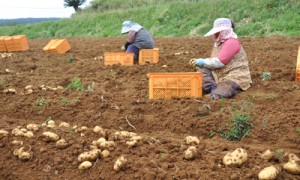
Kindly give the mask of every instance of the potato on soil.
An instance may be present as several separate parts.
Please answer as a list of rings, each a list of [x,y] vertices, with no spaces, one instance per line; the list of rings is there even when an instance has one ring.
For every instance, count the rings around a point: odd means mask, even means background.
[[[267,167],[260,171],[258,175],[259,180],[275,180],[277,177],[279,173],[279,168],[278,168],[274,166],[270,166],[268,167]]]
[[[81,170],[85,170],[91,168],[92,167],[92,163],[89,161],[85,161],[83,162],[79,165],[79,169]]]
[[[16,157],[17,155],[19,159],[24,160],[28,160],[32,158],[33,154],[33,153],[30,149],[26,151],[25,149],[24,151],[25,147],[20,147],[22,148],[16,149],[15,149],[13,153]]]
[[[78,161],[80,162],[87,161],[91,161],[95,160],[99,158],[101,153],[101,150],[97,149],[92,149],[94,150],[89,150],[91,151],[81,153],[78,157]]]
[[[38,131],[39,129],[39,125],[37,124],[28,124],[26,128],[31,131]]]
[[[41,137],[42,140],[46,142],[54,142],[58,140],[59,140],[59,136],[56,134],[52,132],[44,132]]]
[[[107,150],[103,150],[101,153],[102,158],[107,158],[110,154],[111,153]]]
[[[23,145],[23,141],[13,140],[11,144],[14,145]]]
[[[190,160],[194,159],[197,155],[197,148],[195,146],[191,146],[185,151],[184,152],[184,158],[188,160]]]
[[[273,152],[269,149],[268,149],[261,154],[261,158],[262,158],[268,161],[269,160],[273,158]]]
[[[246,163],[247,157],[247,153],[244,149],[240,148],[237,148],[235,151],[227,153],[224,157],[223,160],[224,165],[229,166],[239,166],[243,164],[245,161]]]
[[[123,140],[129,138],[130,138],[137,135],[136,133],[125,131],[118,131],[114,133],[114,138],[117,140]]]
[[[198,145],[200,142],[198,138],[194,136],[187,136],[185,139],[186,144],[189,145]]]
[[[106,133],[105,130],[101,127],[99,126],[95,126],[93,130],[94,133],[99,135],[103,137],[107,136],[106,135]]]
[[[4,137],[8,136],[9,132],[5,130],[2,130],[1,128],[0,133],[0,139],[4,138]]]
[[[65,149],[68,145],[67,141],[65,139],[61,139],[56,142],[56,147],[60,149]]]
[[[127,159],[126,159],[122,156],[118,158],[115,163],[113,169],[116,171],[124,170],[126,166],[127,162]]]
[[[300,175],[300,160],[296,155],[291,153],[290,155],[289,153],[289,162],[288,162],[283,165],[283,169],[289,173],[292,174],[296,175]]]
[[[59,127],[64,128],[69,128],[70,127],[69,123],[63,122],[59,124]]]

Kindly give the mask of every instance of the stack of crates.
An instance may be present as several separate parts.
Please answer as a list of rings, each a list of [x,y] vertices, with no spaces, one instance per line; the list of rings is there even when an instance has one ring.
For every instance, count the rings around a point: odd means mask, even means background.
[[[147,63],[158,63],[159,61],[159,49],[157,48],[153,48],[155,49],[140,49],[139,54],[139,65],[143,65]]]
[[[134,63],[134,55],[133,53],[121,52],[104,52],[104,65],[111,65],[118,64],[126,66],[132,66]]]
[[[1,36],[0,39],[0,51],[10,52],[19,51],[25,51],[29,49],[29,47],[26,35],[17,35],[13,36]]]
[[[169,99],[173,97],[202,97],[202,73],[200,72],[183,72],[181,73],[150,73],[148,74],[149,82],[149,98],[152,99]]]
[[[44,51],[52,53],[64,54],[65,53],[71,49],[71,47],[68,41],[66,40],[68,39],[52,39],[43,49]]]
[[[295,76],[296,81],[300,82],[300,47],[299,45],[298,55],[296,67],[296,78]]]

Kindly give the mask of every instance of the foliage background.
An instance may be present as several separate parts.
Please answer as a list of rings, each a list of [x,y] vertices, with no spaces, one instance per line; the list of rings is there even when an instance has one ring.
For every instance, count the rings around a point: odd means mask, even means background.
[[[180,1],[176,0],[95,0],[90,3],[90,6],[75,14],[70,18],[55,21],[32,24],[9,26],[0,26],[0,35],[7,35],[26,34],[28,38],[79,37],[116,37],[123,36],[120,34],[122,21],[129,20],[138,22],[152,33],[156,37],[202,36],[211,28],[214,20],[219,17],[227,17],[233,20],[236,25],[236,31],[239,36],[299,36],[300,32],[300,1],[296,0],[189,0]]]

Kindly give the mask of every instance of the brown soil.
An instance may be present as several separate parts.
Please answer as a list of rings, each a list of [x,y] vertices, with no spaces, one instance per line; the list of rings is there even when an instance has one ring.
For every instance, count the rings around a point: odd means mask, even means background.
[[[148,100],[148,83],[147,72],[190,72],[195,70],[187,64],[190,59],[196,57],[208,57],[212,46],[212,41],[208,38],[156,38],[156,45],[160,50],[160,60],[159,64],[136,65],[129,67],[116,65],[104,67],[102,58],[105,51],[118,51],[125,39],[119,38],[86,39],[82,38],[68,39],[73,49],[67,54],[49,54],[41,50],[51,39],[37,39],[29,40],[30,51],[13,53],[13,57],[0,58],[0,88],[1,92],[0,111],[1,129],[9,130],[9,135],[0,140],[0,179],[165,179],[256,179],[260,170],[271,165],[281,165],[287,161],[284,153],[291,152],[300,157],[300,84],[295,81],[295,66],[300,38],[273,37],[269,38],[240,38],[248,56],[253,83],[252,87],[231,99],[222,101],[208,101],[201,98],[174,98],[170,100]],[[101,137],[90,130],[97,125],[103,127],[108,134],[107,139],[113,140],[114,132],[122,130],[134,132],[143,137],[135,147],[129,148],[123,140],[115,140],[116,146],[108,158],[92,161],[93,167],[87,170],[79,170],[77,158],[79,154],[90,149],[91,143]],[[220,136],[219,130],[228,128],[226,123],[231,123],[230,110],[235,102],[239,108],[243,102],[252,102],[253,107],[251,115],[253,126],[249,135],[241,141],[228,141]],[[72,129],[42,127],[30,138],[12,136],[12,129],[20,126],[25,127],[30,123],[42,124],[51,118],[58,124],[65,121],[72,126],[87,126],[89,130],[82,132],[76,132]],[[222,161],[225,154],[237,148],[244,148],[248,154],[248,160],[239,167],[226,167]],[[197,146],[198,156],[193,160],[185,160],[183,154],[187,147],[184,140],[187,135],[196,136],[201,140]],[[68,141],[69,146],[64,149],[58,149],[53,142],[47,143],[42,141],[40,137],[45,130],[56,133]],[[43,85],[54,87],[60,86],[67,87],[74,77],[80,77],[86,91],[50,90],[43,91],[39,87]],[[31,148],[34,157],[26,161],[19,160],[13,153],[18,146],[10,144],[14,140],[22,140],[24,147]],[[127,166],[119,172],[113,170],[114,163],[122,154],[127,160]],[[277,157],[269,161],[263,160],[259,155],[267,149],[271,149]],[[300,179],[300,175],[292,175],[282,170],[277,179]],[[261,75],[265,72],[272,72],[271,80],[262,80]],[[212,108],[205,114],[199,115],[199,110],[204,106]],[[34,89],[33,93],[25,94],[26,85],[32,85]],[[7,88],[14,88],[18,93],[3,93]],[[72,56],[73,63],[67,63],[67,59]]]

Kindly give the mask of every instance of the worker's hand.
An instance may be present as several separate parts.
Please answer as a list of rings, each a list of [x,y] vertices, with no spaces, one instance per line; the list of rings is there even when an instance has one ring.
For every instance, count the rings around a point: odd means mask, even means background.
[[[195,66],[202,67],[204,64],[205,59],[201,58],[197,59],[191,59],[189,63],[190,65]]]
[[[126,49],[124,45],[121,47],[122,52],[123,51],[127,50]]]

